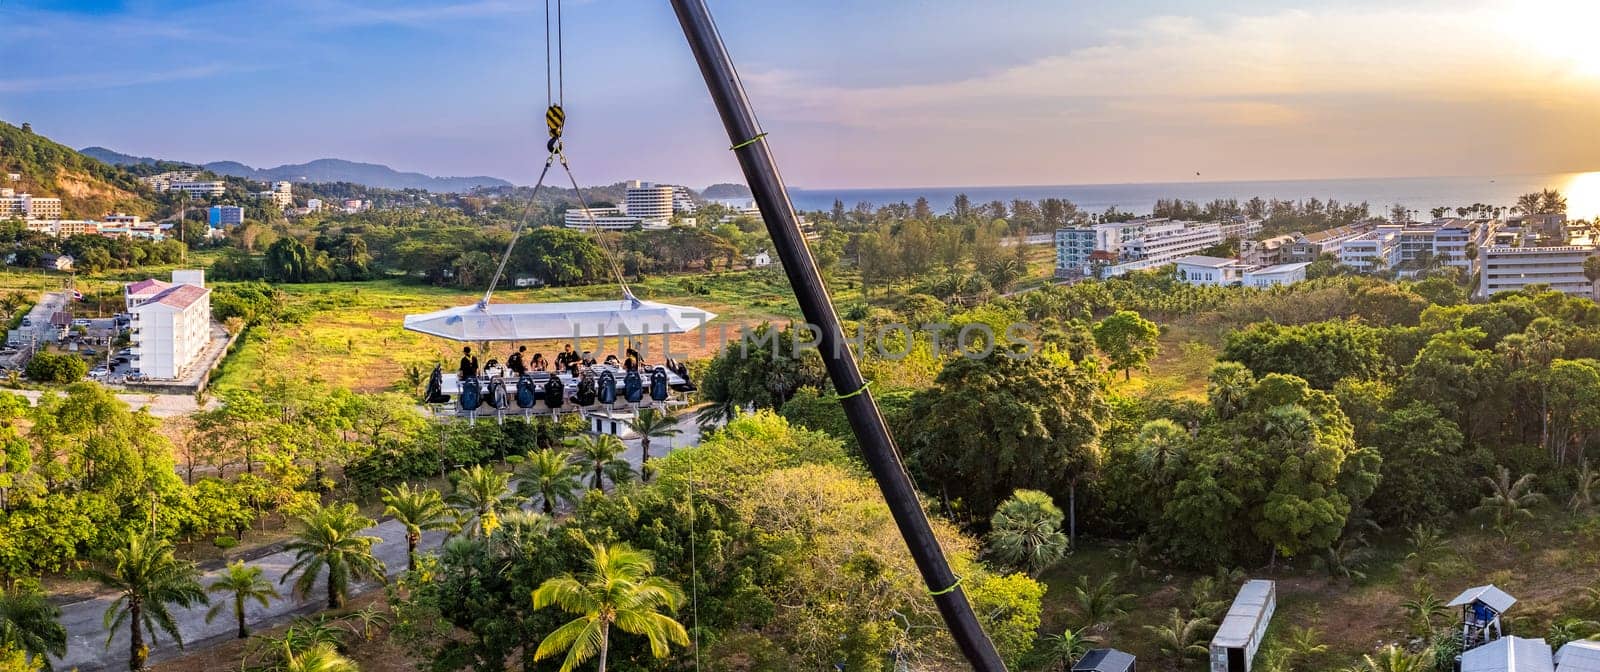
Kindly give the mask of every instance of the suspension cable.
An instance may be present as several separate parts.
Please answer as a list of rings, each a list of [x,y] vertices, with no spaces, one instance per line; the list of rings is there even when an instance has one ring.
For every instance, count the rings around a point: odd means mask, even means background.
[[[550,8],[550,4],[549,0],[545,0],[544,7],[544,17],[546,45],[547,108],[554,103],[552,95],[552,79],[551,64],[552,60],[551,49]]]
[[[596,240],[626,298],[637,301],[628,287],[619,264],[604,236],[600,231],[595,217],[574,176],[567,161],[565,154],[561,153],[559,157],[563,168],[567,175],[581,206],[583,212],[589,224],[590,231]]]
[[[537,200],[537,196],[555,159],[555,155],[551,155],[546,161],[543,169],[531,193],[523,212],[517,224],[513,229],[505,251],[500,260],[495,273],[480,303],[480,307],[486,307],[501,278],[513,251],[521,230],[525,227],[529,220],[533,208]]]

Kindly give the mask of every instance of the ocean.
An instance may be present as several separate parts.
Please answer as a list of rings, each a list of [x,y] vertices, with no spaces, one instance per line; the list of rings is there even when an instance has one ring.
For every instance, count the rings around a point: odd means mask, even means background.
[[[1137,214],[1149,213],[1157,199],[1178,198],[1202,203],[1216,199],[1237,199],[1242,202],[1256,196],[1266,199],[1299,200],[1313,198],[1351,203],[1368,202],[1374,215],[1383,216],[1397,203],[1418,211],[1421,218],[1436,206],[1467,206],[1478,203],[1511,207],[1519,195],[1548,188],[1560,189],[1568,199],[1570,217],[1587,219],[1600,215],[1600,172],[1500,176],[1375,178],[1190,182],[1083,185],[950,187],[871,189],[790,189],[790,196],[796,208],[805,211],[828,211],[836,198],[848,209],[863,201],[878,206],[903,201],[911,204],[919,197],[926,197],[936,212],[948,211],[956,195],[964,192],[975,205],[998,200],[1064,198],[1091,212],[1101,212],[1110,207]]]

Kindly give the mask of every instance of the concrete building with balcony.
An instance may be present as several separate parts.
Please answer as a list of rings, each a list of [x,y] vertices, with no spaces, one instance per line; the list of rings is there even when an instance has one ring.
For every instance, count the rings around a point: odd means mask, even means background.
[[[1176,277],[1179,281],[1194,285],[1228,286],[1241,283],[1245,273],[1250,267],[1237,259],[1192,255],[1179,258],[1174,261]]]
[[[208,211],[208,225],[213,228],[224,228],[242,224],[244,219],[244,210],[241,206],[225,205],[212,205]]]
[[[1583,272],[1584,261],[1598,252],[1593,245],[1535,246],[1510,246],[1490,245],[1481,248],[1479,252],[1480,280],[1476,296],[1486,298],[1500,292],[1519,290],[1530,285],[1543,284],[1569,295],[1593,297],[1592,285]]]
[[[9,188],[2,188],[0,192],[0,219],[25,219],[54,220],[61,219],[64,214],[60,198],[35,197],[27,193],[18,193]]]
[[[1298,262],[1294,263],[1281,264],[1248,270],[1244,272],[1241,284],[1247,287],[1264,288],[1274,286],[1290,285],[1306,279],[1306,272],[1311,262]]]
[[[171,283],[150,279],[125,286],[125,295],[132,318],[130,325],[134,369],[152,379],[167,380],[181,378],[199,360],[211,338],[210,290],[204,284],[203,270],[174,270]]]
[[[676,188],[670,185],[663,185],[637,180],[633,180],[626,184],[625,202],[622,209],[625,214],[645,222],[656,221],[664,222],[670,220],[675,212]]]
[[[1111,277],[1133,271],[1159,267],[1223,242],[1219,224],[1160,218],[1151,218],[1058,229],[1055,238],[1057,256],[1056,277],[1106,276]]]
[[[1401,261],[1401,236],[1398,230],[1387,227],[1381,227],[1375,230],[1341,242],[1338,253],[1339,263],[1361,272],[1367,273],[1395,269]]]

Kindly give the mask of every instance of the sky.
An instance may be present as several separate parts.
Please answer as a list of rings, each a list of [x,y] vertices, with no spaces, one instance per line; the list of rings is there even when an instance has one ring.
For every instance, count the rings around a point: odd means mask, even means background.
[[[1546,173],[1600,169],[1600,39],[1600,3],[1592,0],[1240,0],[1229,2],[1169,0],[708,0],[789,185],[806,189]],[[331,156],[439,175],[491,175],[529,184],[542,166],[546,101],[544,3],[533,0],[64,1],[0,0],[0,116],[76,147],[98,145],[135,155],[196,162],[236,160],[261,168]],[[568,155],[580,183],[601,184],[634,178],[696,186],[739,179],[738,166],[667,0],[566,0],[562,3]]]

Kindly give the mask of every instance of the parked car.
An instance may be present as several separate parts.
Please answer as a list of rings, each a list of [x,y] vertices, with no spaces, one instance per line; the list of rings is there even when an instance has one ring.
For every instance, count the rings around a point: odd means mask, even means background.
[[[24,317],[21,322],[21,327],[31,327],[32,323],[30,318]]]
[[[88,376],[91,378],[99,378],[107,375],[110,373],[109,369],[102,367],[96,367],[88,372]]]
[[[80,318],[72,320],[72,326],[87,327],[91,326],[91,320],[84,318]]]

